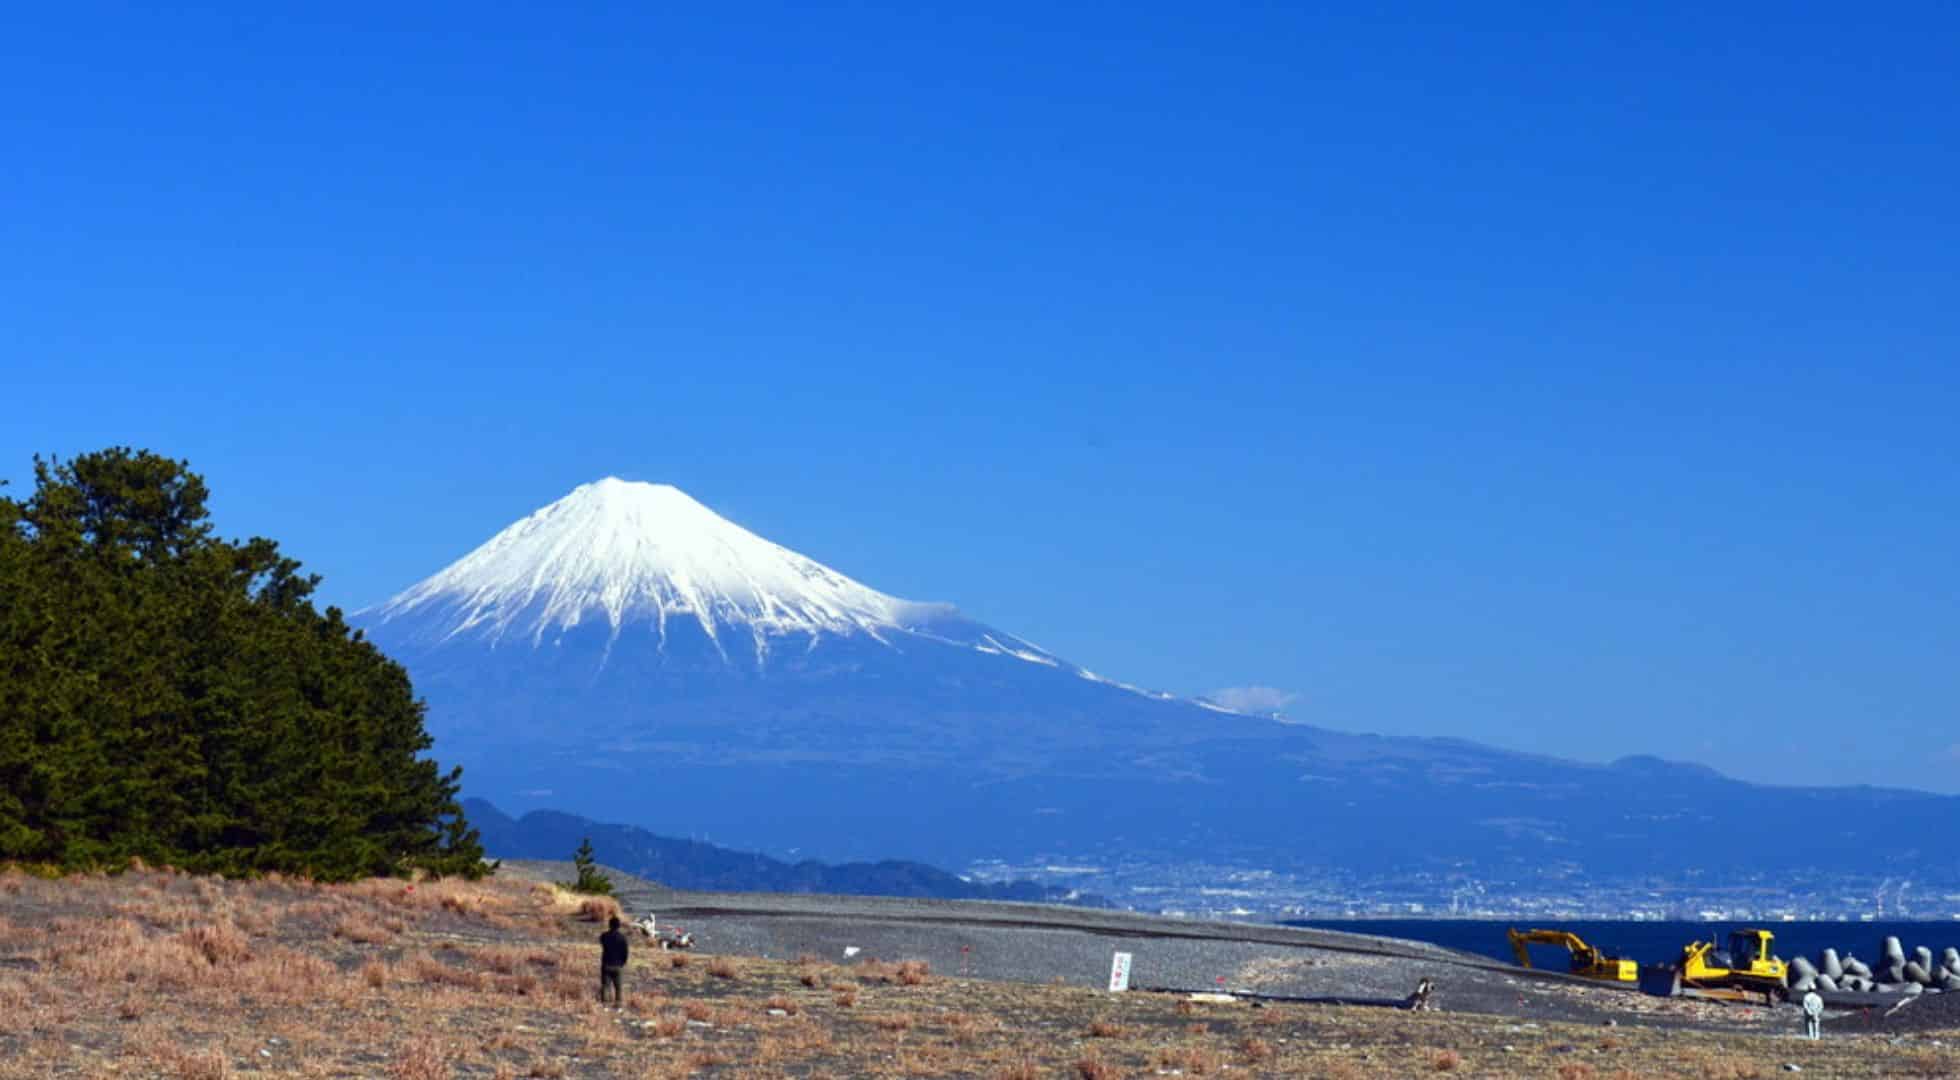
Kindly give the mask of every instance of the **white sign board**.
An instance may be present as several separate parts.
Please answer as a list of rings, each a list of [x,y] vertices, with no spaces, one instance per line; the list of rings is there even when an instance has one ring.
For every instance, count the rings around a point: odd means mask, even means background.
[[[1127,952],[1114,952],[1108,988],[1110,992],[1123,992],[1128,990],[1131,968],[1132,954]]]

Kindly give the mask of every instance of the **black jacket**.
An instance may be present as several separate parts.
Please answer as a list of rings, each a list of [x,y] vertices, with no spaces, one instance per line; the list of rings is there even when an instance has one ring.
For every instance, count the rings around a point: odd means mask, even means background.
[[[601,935],[599,940],[602,947],[602,967],[615,968],[622,968],[628,963],[629,949],[628,940],[620,930],[610,929]]]

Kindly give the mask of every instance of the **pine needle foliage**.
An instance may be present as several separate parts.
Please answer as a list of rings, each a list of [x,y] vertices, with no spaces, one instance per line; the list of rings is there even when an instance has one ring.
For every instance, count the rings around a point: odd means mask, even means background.
[[[185,463],[125,447],[62,460],[35,460],[35,492],[21,499],[0,497],[0,860],[87,868],[116,867],[133,859],[232,876],[277,871],[331,880],[413,872],[480,874],[483,850],[457,804],[460,768],[445,773],[423,754],[432,746],[406,672],[347,626],[339,609],[316,610],[309,598],[318,583],[267,539],[217,539],[206,514],[207,486]]]
[[[589,838],[585,837],[574,854],[573,859],[576,874],[575,881],[563,883],[564,887],[578,893],[597,895],[610,895],[614,892],[612,880],[597,868],[596,857]]]

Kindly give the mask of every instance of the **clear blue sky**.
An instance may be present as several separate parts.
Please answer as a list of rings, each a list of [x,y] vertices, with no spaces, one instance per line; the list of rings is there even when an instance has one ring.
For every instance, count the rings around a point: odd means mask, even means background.
[[[1593,760],[1639,751],[1714,763],[1744,777],[1960,788],[1960,19],[1952,4],[1815,4],[1447,5],[1315,11],[1315,5],[870,6],[393,4],[125,7],[76,3],[15,9],[0,48],[0,475],[24,481],[31,456],[131,443],[187,458],[210,479],[223,532],[277,537],[348,608],[382,599],[578,483],[608,474],[677,483],[737,521],[894,594],[947,601],[1115,678],[1186,693],[1257,684],[1289,692],[1296,718],[1354,730],[1450,734]]]

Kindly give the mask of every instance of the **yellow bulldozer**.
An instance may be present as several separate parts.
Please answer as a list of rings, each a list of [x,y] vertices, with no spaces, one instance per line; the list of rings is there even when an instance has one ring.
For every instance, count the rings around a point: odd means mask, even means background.
[[[1773,934],[1769,930],[1746,928],[1730,933],[1728,950],[1718,950],[1714,941],[1696,941],[1685,946],[1676,969],[1677,975],[1676,989],[1701,991],[1706,996],[1728,996],[1724,992],[1746,995],[1762,994],[1769,1001],[1787,997],[1787,966],[1773,951]]]
[[[1563,946],[1570,954],[1569,973],[1586,978],[1632,984],[1639,980],[1638,967],[1636,961],[1606,955],[1590,945],[1577,935],[1568,931],[1537,929],[1522,931],[1514,928],[1507,931],[1509,939],[1520,967],[1533,968],[1528,947],[1533,944]]]

